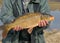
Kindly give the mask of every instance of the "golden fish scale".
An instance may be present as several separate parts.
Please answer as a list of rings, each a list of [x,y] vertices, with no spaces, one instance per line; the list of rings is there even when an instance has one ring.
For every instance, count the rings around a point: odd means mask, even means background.
[[[23,16],[17,18],[13,23],[7,24],[5,26],[6,29],[3,31],[3,37],[6,37],[9,31],[14,27],[18,25],[22,27],[24,29],[28,29],[26,28],[38,26],[38,22],[40,22],[42,20],[46,20],[51,21],[49,15],[44,15],[40,13],[26,13],[28,14],[24,14]]]

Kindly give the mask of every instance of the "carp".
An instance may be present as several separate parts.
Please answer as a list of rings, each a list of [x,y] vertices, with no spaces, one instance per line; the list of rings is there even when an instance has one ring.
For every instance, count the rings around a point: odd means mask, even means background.
[[[39,13],[38,12],[36,13],[27,13],[21,16],[18,17],[18,19],[17,17],[13,23],[5,24],[4,29],[5,27],[5,29],[2,34],[4,38],[5,37],[6,37],[8,33],[11,29],[14,29],[12,28],[18,25],[22,27],[24,29],[28,29],[26,28],[38,26],[38,23],[42,20],[53,21],[54,19],[54,17],[52,15]]]

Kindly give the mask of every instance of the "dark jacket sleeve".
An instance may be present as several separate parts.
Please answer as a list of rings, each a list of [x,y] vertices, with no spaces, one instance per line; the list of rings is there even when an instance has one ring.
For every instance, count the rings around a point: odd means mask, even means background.
[[[0,19],[1,23],[4,23],[2,24],[12,22],[13,19],[14,21],[15,17],[14,18],[13,13],[12,6],[10,0],[3,0],[3,4],[1,10]]]
[[[40,12],[43,13],[50,14],[50,8],[48,2],[48,0],[40,0],[40,7],[41,5]]]
[[[44,14],[49,14],[50,16],[50,8],[48,2],[48,0],[41,0],[40,3],[41,7],[40,12]],[[49,27],[51,21],[48,21],[48,23],[47,27],[43,27],[45,28]]]

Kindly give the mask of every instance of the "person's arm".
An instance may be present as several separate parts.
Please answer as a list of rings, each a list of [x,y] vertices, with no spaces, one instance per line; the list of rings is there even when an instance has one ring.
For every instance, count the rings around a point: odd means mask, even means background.
[[[50,14],[50,8],[48,4],[48,0],[40,0],[40,5],[41,7],[40,12],[44,14]],[[45,28],[49,27],[50,21],[45,20],[47,21],[43,20],[39,23],[39,27],[42,27],[40,26],[45,27],[47,27]]]
[[[48,1],[46,0],[40,0],[40,12],[44,14],[50,14],[50,9],[48,5]],[[42,27],[42,29],[39,29],[35,31],[38,32],[42,30],[47,28],[48,27],[47,24],[49,24],[48,21],[42,20],[42,21],[38,23],[39,28]],[[28,33],[31,34],[32,30],[33,32],[32,26],[29,30],[28,28]]]
[[[0,21],[3,25],[5,23],[9,23],[13,21],[15,18],[13,15],[12,4],[11,6],[10,0],[3,0],[3,4],[1,9],[0,20]]]
[[[41,8],[40,11],[41,13],[50,14],[50,8],[48,4],[48,0],[41,0],[40,3]]]

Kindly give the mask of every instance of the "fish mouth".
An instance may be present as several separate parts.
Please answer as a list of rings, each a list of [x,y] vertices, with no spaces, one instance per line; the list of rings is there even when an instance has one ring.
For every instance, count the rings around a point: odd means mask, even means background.
[[[52,22],[54,20],[54,16],[51,16],[50,19]]]

